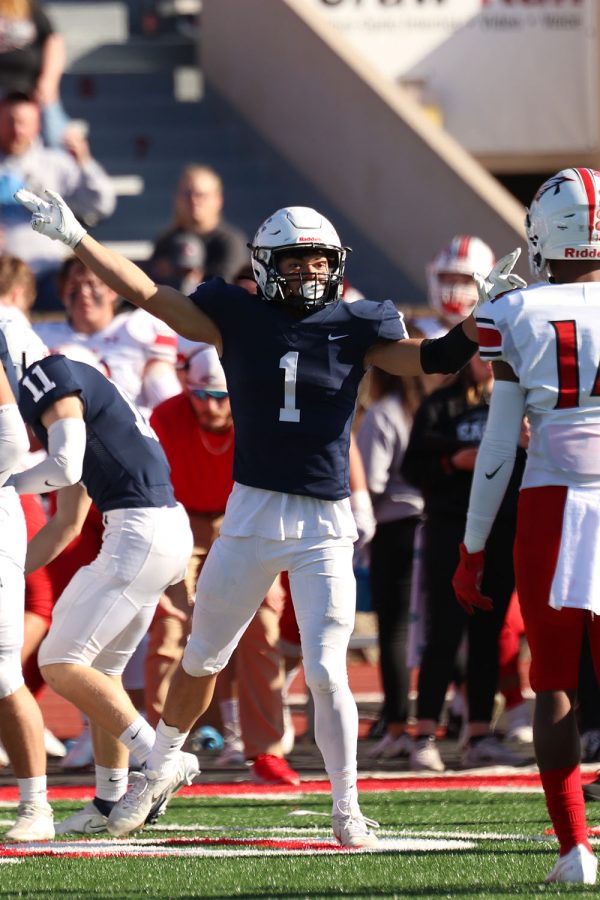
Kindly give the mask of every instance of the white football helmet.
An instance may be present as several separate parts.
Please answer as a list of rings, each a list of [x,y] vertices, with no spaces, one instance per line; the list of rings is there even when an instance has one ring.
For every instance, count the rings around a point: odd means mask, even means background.
[[[48,349],[33,329],[28,319],[17,307],[0,305],[0,327],[5,336],[9,353],[19,380],[28,366],[48,355]]]
[[[337,299],[341,293],[347,248],[342,246],[338,235],[330,222],[314,209],[303,207],[281,208],[267,219],[259,228],[250,247],[253,272],[261,294],[268,300],[282,302],[308,309],[316,309]],[[292,251],[303,252],[316,250],[323,251],[330,263],[328,279],[314,276],[300,278],[299,294],[290,295],[286,278],[279,273],[277,265],[278,255]]]
[[[588,168],[569,168],[560,171],[541,186],[533,199],[525,220],[528,241],[530,266],[533,274],[547,281],[550,276],[548,261],[554,259],[600,259],[600,171]]]
[[[472,311],[478,299],[477,287],[472,277],[475,272],[486,278],[495,263],[495,256],[490,247],[477,237],[466,235],[457,235],[438,254],[427,267],[428,301],[444,320],[454,325],[466,318]],[[440,276],[455,274],[470,276],[471,280],[467,283],[452,282]]]

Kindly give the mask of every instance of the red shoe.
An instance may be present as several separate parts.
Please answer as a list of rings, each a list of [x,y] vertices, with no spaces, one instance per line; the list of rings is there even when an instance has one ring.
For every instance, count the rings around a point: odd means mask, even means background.
[[[259,754],[254,760],[253,764],[250,770],[250,774],[253,781],[262,784],[284,784],[296,786],[300,784],[300,776],[290,767],[285,759],[271,754]]]

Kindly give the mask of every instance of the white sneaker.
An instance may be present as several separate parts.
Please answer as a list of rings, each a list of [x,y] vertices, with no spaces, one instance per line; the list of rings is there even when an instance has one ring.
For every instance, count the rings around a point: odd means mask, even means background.
[[[57,835],[70,834],[94,834],[107,832],[107,816],[103,815],[95,805],[93,800],[83,808],[77,811],[64,820],[55,825],[55,831]]]
[[[378,838],[370,831],[369,827],[379,827],[379,823],[363,816],[358,806],[352,809],[346,809],[342,803],[337,802],[337,812],[332,815],[332,826],[335,837],[342,846],[353,848],[370,848],[378,846]]]
[[[440,772],[445,771],[445,765],[441,758],[435,739],[426,737],[415,739],[410,750],[410,769],[413,771],[429,771]]]
[[[533,743],[532,714],[529,705],[525,701],[505,712],[505,724],[506,730],[503,743],[514,748],[532,747]]]
[[[21,842],[30,842],[52,840],[55,835],[52,807],[46,802],[27,801],[19,803],[17,811],[17,818],[14,826],[4,834],[4,841]]]
[[[3,744],[0,741],[0,768],[8,766],[10,761]]]
[[[87,767],[93,764],[94,760],[91,732],[87,722],[83,730],[75,743],[61,760],[61,767],[64,769],[78,769]]]
[[[58,758],[64,758],[67,754],[67,750],[64,744],[48,729],[44,727],[44,745],[47,756]]]
[[[370,759],[379,759],[408,758],[411,752],[413,743],[410,737],[403,733],[396,737],[386,733],[368,752],[366,756]]]
[[[217,767],[239,766],[245,766],[244,744],[241,740],[236,739],[230,742],[226,742],[224,748],[214,762]]]
[[[559,857],[551,872],[545,878],[545,883],[554,882],[588,884],[592,885],[596,884],[597,867],[597,858],[582,844],[578,844],[568,853],[563,856]]]
[[[467,743],[462,752],[461,759],[463,768],[470,768],[488,765],[497,765],[512,766],[521,765],[523,760],[506,747],[495,735],[489,735],[474,743]]]
[[[107,821],[107,829],[113,836],[120,837],[142,827],[148,821],[153,821],[158,814],[162,814],[170,798],[185,784],[190,784],[200,771],[197,758],[193,754],[181,752],[176,768],[161,776],[156,772],[146,770],[132,773],[130,785],[127,792],[112,809]]]

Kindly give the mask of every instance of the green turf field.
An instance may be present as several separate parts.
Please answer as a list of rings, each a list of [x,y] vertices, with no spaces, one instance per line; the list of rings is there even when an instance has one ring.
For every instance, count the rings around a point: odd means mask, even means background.
[[[557,855],[556,840],[543,834],[549,823],[541,793],[509,793],[472,790],[364,793],[362,799],[363,813],[379,821],[382,852],[340,852],[331,841],[328,813],[331,805],[326,794],[232,798],[216,796],[175,798],[159,824],[138,834],[138,838],[119,842],[102,835],[88,840],[61,839],[36,848],[68,852],[63,856],[6,856],[7,845],[0,846],[0,897],[75,898],[231,898],[235,897],[274,898],[334,897],[487,898],[567,894],[572,897],[592,893],[596,889],[542,884]],[[55,809],[57,821],[81,806],[80,802],[56,802]],[[0,805],[0,831],[8,828],[15,809]],[[16,852],[30,853],[29,848],[16,846]],[[128,855],[135,852],[147,854],[141,858]],[[80,853],[100,854],[81,858]]]

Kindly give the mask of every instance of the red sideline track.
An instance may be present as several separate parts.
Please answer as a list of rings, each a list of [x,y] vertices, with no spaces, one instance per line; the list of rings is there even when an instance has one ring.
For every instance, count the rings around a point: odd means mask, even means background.
[[[387,779],[358,779],[358,789],[362,792],[378,792],[408,790],[457,790],[495,788],[542,787],[538,773],[491,775],[487,776],[467,775],[452,775]],[[303,781],[299,786],[279,785],[258,785],[250,783],[221,783],[197,784],[185,787],[179,792],[179,796],[232,796],[264,794],[281,794],[328,793],[330,789],[329,781]],[[93,784],[85,786],[58,786],[49,788],[49,800],[75,800],[92,798],[94,794]],[[0,801],[15,801],[19,800],[18,787],[0,787]],[[597,773],[581,773],[584,783],[594,781]]]

